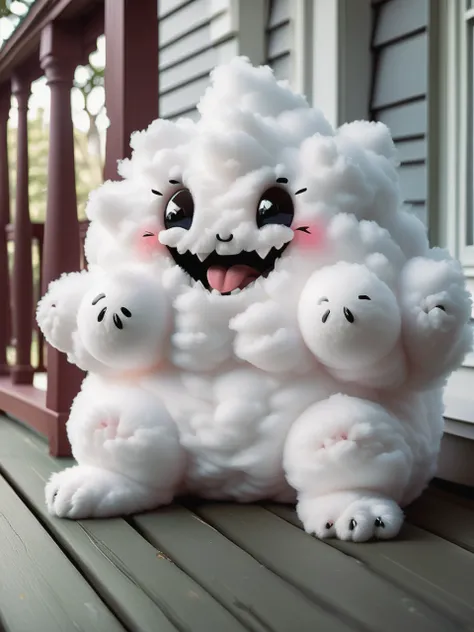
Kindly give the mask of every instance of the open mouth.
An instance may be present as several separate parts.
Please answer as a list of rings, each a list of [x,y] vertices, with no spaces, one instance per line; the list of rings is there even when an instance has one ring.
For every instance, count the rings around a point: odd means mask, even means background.
[[[188,252],[181,254],[174,248],[168,248],[174,260],[191,278],[202,283],[204,287],[211,291],[215,290],[224,295],[235,294],[247,287],[261,277],[267,277],[274,268],[276,262],[289,244],[285,244],[281,249],[272,248],[264,259],[255,251],[248,252],[244,251],[234,255],[220,255],[215,251],[210,253],[202,262],[198,256]]]

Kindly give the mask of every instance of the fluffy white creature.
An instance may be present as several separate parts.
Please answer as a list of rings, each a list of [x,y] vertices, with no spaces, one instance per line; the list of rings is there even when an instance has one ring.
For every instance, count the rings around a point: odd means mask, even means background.
[[[122,181],[106,183],[91,195],[87,213],[91,222],[86,243],[89,272],[59,278],[39,304],[38,321],[49,343],[67,353],[70,360],[91,371],[73,405],[67,429],[78,466],[54,475],[46,490],[49,511],[68,518],[127,514],[169,502],[175,495],[189,491],[207,498],[253,501],[268,498],[286,502],[297,497],[299,514],[307,531],[322,537],[335,536],[356,541],[395,536],[404,518],[400,507],[418,496],[434,473],[442,430],[442,383],[459,364],[470,343],[467,323],[470,307],[461,268],[445,252],[430,250],[423,224],[401,203],[395,148],[385,125],[354,121],[334,131],[322,114],[285,83],[276,81],[269,67],[255,68],[240,57],[212,72],[212,84],[199,104],[200,121],[156,121],[131,137],[132,157],[119,165]]]

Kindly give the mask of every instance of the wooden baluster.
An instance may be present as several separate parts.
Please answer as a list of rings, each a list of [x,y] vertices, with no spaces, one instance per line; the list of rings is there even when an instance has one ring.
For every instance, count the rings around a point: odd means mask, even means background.
[[[13,331],[16,347],[16,361],[11,370],[12,380],[15,384],[31,384],[33,379],[33,369],[31,365],[31,355],[33,304],[32,249],[32,229],[29,212],[29,187],[28,140],[28,122],[27,117],[31,83],[29,76],[25,73],[18,73],[12,77],[12,93],[16,97],[18,106],[17,154],[16,167],[17,171],[16,188],[16,203],[14,225],[14,253],[12,286],[13,308]]]
[[[75,180],[74,143],[71,109],[71,90],[76,62],[80,54],[80,42],[75,33],[67,31],[56,23],[51,23],[41,32],[40,61],[51,91],[51,103],[47,207],[43,251],[43,288],[63,273],[79,270],[80,265],[80,249]],[[83,374],[78,368],[68,363],[65,355],[49,347],[47,356],[48,380],[46,405],[57,413],[57,422],[50,432],[50,451],[53,455],[62,456],[68,454],[70,450],[65,429],[71,403],[79,389]]]
[[[43,274],[42,266],[43,262],[43,252],[44,230],[44,224],[37,224],[37,230],[38,234],[36,239],[39,264],[39,276],[37,284],[35,288],[37,302],[40,299],[43,293],[43,284],[42,280]],[[34,323],[34,330],[37,337],[38,351],[38,361],[36,370],[40,372],[45,372],[44,353],[45,341],[42,333],[39,327],[35,316]]]
[[[107,137],[105,169],[104,174],[106,179],[117,179],[117,161],[130,155],[129,139],[132,132],[146,128],[158,115],[158,29],[157,0],[143,0],[132,2],[128,0],[105,0],[105,22],[106,54],[105,83],[107,115],[110,121]]]
[[[10,200],[7,132],[11,98],[11,86],[5,84],[0,87],[0,375],[5,375],[9,373],[9,369],[7,361],[7,348],[9,344],[10,330],[10,311],[9,274],[7,240],[7,227],[10,221]]]

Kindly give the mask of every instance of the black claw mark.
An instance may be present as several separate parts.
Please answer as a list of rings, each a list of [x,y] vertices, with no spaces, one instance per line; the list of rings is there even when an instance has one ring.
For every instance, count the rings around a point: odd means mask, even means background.
[[[168,183],[172,184],[177,185],[175,184],[180,184],[180,182],[176,180],[172,179],[168,181],[170,182]]]
[[[151,192],[156,195],[159,196],[161,196],[164,195],[160,192],[154,189],[152,189]]]
[[[441,310],[446,313],[446,308],[442,305],[436,305],[435,307]]]
[[[385,528],[385,525],[381,517],[377,517],[374,523],[375,527],[379,528]]]
[[[143,234],[143,237],[149,237],[154,236],[154,233],[148,231]]]
[[[93,299],[92,304],[93,305],[95,305],[106,296],[104,293],[101,293]]]
[[[301,189],[297,191],[296,191],[295,195],[298,195],[303,193],[307,191],[307,188],[303,188]]]
[[[332,528],[334,524],[333,522],[327,522],[325,526],[326,529],[328,530]]]
[[[330,314],[330,310],[328,310],[323,314],[322,318],[322,322],[325,324]]]
[[[114,313],[113,316],[113,321],[115,326],[119,329],[123,329],[123,324],[120,318],[117,314]]]
[[[128,318],[129,318],[133,315],[132,314],[127,308],[123,307],[121,307],[121,310],[122,314]]]
[[[311,233],[308,226],[304,226],[296,228],[296,230],[303,232],[306,234],[311,234]]]
[[[107,307],[104,307],[100,312],[97,318],[98,322],[102,322],[103,318],[104,319],[107,309]]]
[[[357,525],[357,523],[355,519],[351,519],[351,520],[349,524],[349,530],[352,531],[354,530]]]
[[[367,295],[360,295],[357,297],[361,300],[371,300],[371,298]]]
[[[54,493],[52,499],[53,503],[55,501],[58,495],[59,491],[59,489],[57,489]]]
[[[288,179],[285,177],[279,177],[281,178],[277,178],[276,182],[279,183],[287,184],[288,183]]]
[[[355,319],[353,314],[352,313],[348,308],[344,307],[343,310],[344,315],[346,319],[349,323],[353,323]]]

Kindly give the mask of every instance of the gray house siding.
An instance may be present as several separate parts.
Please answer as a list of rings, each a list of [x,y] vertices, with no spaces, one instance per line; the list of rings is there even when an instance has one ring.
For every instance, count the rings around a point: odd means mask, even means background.
[[[390,0],[373,2],[373,31],[372,44],[373,66],[373,78],[370,108],[372,118],[389,125],[399,153],[401,186],[406,202],[411,204],[422,220],[426,221],[427,177],[426,161],[427,153],[427,95],[428,73],[428,0]]]
[[[160,0],[158,4],[159,10],[159,72],[160,92],[159,105],[161,118],[175,119],[183,116],[197,118],[196,105],[209,83],[209,73],[215,65],[228,60],[236,54],[236,34],[225,28],[219,28],[218,20],[226,20],[228,9],[225,1],[220,3],[223,8],[212,13],[210,0]]]
[[[267,46],[266,55],[266,63],[273,68],[275,75],[278,79],[286,79],[291,80],[291,48],[292,44],[291,39],[290,4],[290,0],[270,0],[268,3],[268,17],[266,29],[266,42]]]

